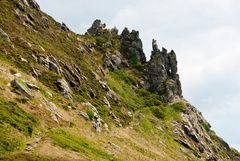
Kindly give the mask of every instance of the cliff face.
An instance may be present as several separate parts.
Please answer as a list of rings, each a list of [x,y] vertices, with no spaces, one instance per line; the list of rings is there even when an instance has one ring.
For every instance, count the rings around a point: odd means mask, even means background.
[[[0,5],[0,148],[0,160],[120,160],[206,160],[210,161],[221,160],[239,160],[239,153],[233,149],[213,132],[210,125],[196,108],[183,99],[179,76],[177,72],[177,58],[173,49],[169,52],[165,49],[160,50],[155,39],[152,43],[152,52],[150,60],[146,60],[141,39],[138,31],[133,30],[130,32],[126,27],[120,35],[117,28],[107,29],[105,24],[96,19],[84,35],[79,35],[71,31],[64,23],[60,24],[40,10],[39,5],[33,0],[1,0]]]

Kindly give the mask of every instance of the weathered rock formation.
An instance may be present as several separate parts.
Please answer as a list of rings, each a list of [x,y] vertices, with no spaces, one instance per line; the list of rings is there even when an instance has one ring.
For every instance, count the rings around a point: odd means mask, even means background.
[[[224,151],[228,151],[230,152],[231,150],[228,144],[220,138],[216,136],[214,132],[210,129],[211,125],[207,122],[200,112],[194,107],[188,103],[187,102],[187,106],[182,112],[182,118],[183,118],[182,122],[173,122],[174,132],[178,135],[178,139],[175,140],[178,141],[178,142],[188,149],[195,151],[197,156],[204,156],[204,159],[205,157],[207,161],[213,161],[229,159],[228,160],[231,158],[218,158],[217,154],[219,154]],[[211,139],[214,135],[215,139]],[[215,143],[218,142],[218,144]]]
[[[30,99],[34,98],[33,97],[33,94],[31,92],[24,83],[23,80],[18,79],[14,79],[11,83],[11,86],[15,89],[21,93],[19,94],[21,94],[26,97]]]
[[[10,42],[10,39],[7,33],[5,32],[0,28],[0,38],[2,38],[9,42]]]
[[[145,71],[146,75],[146,79],[150,90],[158,93],[162,95],[163,95],[164,99],[168,101],[172,101],[177,98],[180,98],[182,95],[181,84],[179,79],[179,75],[177,73],[177,64],[176,55],[174,51],[172,50],[169,54],[165,48],[162,48],[162,51],[160,51],[156,42],[156,40],[153,40],[152,45],[153,50],[152,53],[151,58],[147,63]]]
[[[122,45],[121,52],[131,61],[129,62],[135,63],[134,61],[139,61],[137,62],[136,63],[144,63],[146,62],[146,58],[144,53],[143,51],[143,47],[141,39],[139,37],[139,32],[134,30],[133,29],[131,33],[128,29],[129,28],[126,28],[122,31],[121,36],[121,41]]]
[[[97,19],[93,22],[92,26],[88,29],[86,34],[94,36],[99,36],[104,34],[108,34],[109,36],[113,36],[113,37],[118,35],[118,30],[115,26],[113,29],[106,29],[106,24],[101,22],[101,20]]]

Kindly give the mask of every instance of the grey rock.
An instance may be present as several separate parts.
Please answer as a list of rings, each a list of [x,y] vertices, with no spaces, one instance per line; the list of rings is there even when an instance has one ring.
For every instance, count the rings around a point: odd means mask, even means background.
[[[195,135],[195,132],[191,129],[189,129],[191,128],[186,125],[183,125],[183,129],[186,134],[187,135],[193,140],[196,142],[200,142],[199,138],[198,137],[196,133]]]
[[[47,17],[42,17],[41,22],[42,27],[45,28],[49,28],[49,22]]]
[[[94,113],[93,122],[93,126],[96,131],[97,132],[101,132],[102,128],[101,130],[102,123],[102,120],[100,116],[98,114]]]
[[[110,103],[106,97],[104,97],[103,101],[107,106],[108,108],[112,108],[111,107]]]
[[[25,12],[25,9],[23,3],[21,1],[17,1],[19,2],[16,2],[16,6],[21,12]]]
[[[139,62],[140,63],[144,63],[146,62],[146,58],[144,53],[143,51],[143,47],[141,39],[139,37],[139,32],[134,30],[133,29],[131,33],[128,29],[129,28],[124,28],[124,29],[121,34],[121,53],[122,53],[126,56],[129,61],[131,61],[136,58]]]
[[[114,143],[113,143],[109,141],[108,143],[114,148],[114,150],[118,151],[116,152],[121,152],[121,147],[120,147]]]
[[[87,113],[82,111],[81,112],[80,110],[79,115],[85,119],[86,120],[90,120],[90,119]]]
[[[70,31],[70,30],[65,23],[62,23],[61,25],[61,29],[67,32]]]
[[[21,73],[17,73],[13,74],[15,78],[21,78],[22,77]]]
[[[34,97],[30,90],[21,82],[24,82],[17,79],[13,79],[15,80],[11,81],[11,86],[17,90],[23,95],[30,99],[32,99]]]
[[[38,63],[43,65],[50,70],[55,72],[56,73],[60,75],[62,72],[62,71],[61,67],[56,59],[57,58],[55,58],[52,56],[44,58],[45,57],[39,56],[38,59]]]
[[[27,2],[30,7],[39,11],[40,10],[40,6],[38,4],[35,0],[27,0]]]
[[[209,157],[205,160],[208,161],[218,161],[217,157],[216,157],[212,155],[211,156],[207,156]]]
[[[102,23],[101,20],[98,19],[94,21],[91,27],[87,30],[87,34],[95,36],[99,36],[103,34],[104,34],[104,32],[106,29],[105,30],[106,24]]]
[[[110,90],[109,90],[106,95],[108,96],[106,97],[108,97],[116,102],[120,101],[119,100],[119,97],[118,96],[114,91]]]
[[[59,121],[64,119],[60,112],[58,108],[54,103],[49,101],[50,100],[44,99],[45,101],[47,110],[51,112],[51,115],[52,119],[58,123],[59,123]]]
[[[99,83],[101,86],[105,91],[109,91],[110,89],[106,82],[99,80]]]
[[[98,112],[95,106],[94,106],[89,102],[85,102],[87,103],[82,103],[82,105],[87,107],[91,109],[93,112],[98,113]]]
[[[129,63],[128,62],[119,51],[115,51],[112,53],[107,53],[105,56],[104,61],[104,65],[108,70],[112,71],[118,69],[123,69],[129,67]]]
[[[146,79],[145,83],[147,87],[149,85],[150,90],[158,93],[162,96],[165,101],[171,102],[182,97],[181,83],[180,82],[179,77],[177,73],[177,64],[176,55],[173,50],[172,50],[169,54],[165,48],[163,48],[161,52],[155,40],[152,41],[152,46],[153,50],[152,53],[151,58],[147,64],[145,69]]]
[[[10,42],[10,39],[7,33],[5,32],[0,28],[0,38],[2,38],[9,42]]]
[[[31,89],[35,90],[39,90],[40,88],[38,86],[28,82],[26,82],[27,86]]]
[[[65,98],[70,99],[72,99],[72,92],[69,86],[68,85],[68,84],[65,79],[61,78],[63,79],[58,79],[57,82],[57,86],[58,88]]]
[[[176,141],[178,142],[186,148],[190,149],[191,151],[192,149],[192,148],[189,142],[183,139],[180,139]]]
[[[106,24],[101,22],[101,20],[97,19],[93,22],[93,23],[91,27],[87,30],[86,34],[88,35],[97,36],[104,35],[104,34],[108,36],[114,37],[118,36],[118,29],[115,27],[111,29],[106,29]]]
[[[113,37],[118,36],[118,29],[115,27],[111,29],[110,32]]]

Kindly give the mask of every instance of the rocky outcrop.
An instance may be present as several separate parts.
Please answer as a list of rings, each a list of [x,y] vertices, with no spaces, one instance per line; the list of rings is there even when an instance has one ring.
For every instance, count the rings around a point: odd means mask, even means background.
[[[91,27],[87,30],[86,34],[89,35],[96,36],[100,36],[106,34],[106,35],[114,37],[118,35],[118,29],[115,27],[111,29],[106,29],[106,24],[101,22],[101,20],[97,19],[93,22],[93,23]]]
[[[70,30],[65,23],[62,23],[61,25],[61,29],[67,32],[70,31]]]
[[[24,1],[26,3],[27,2],[30,7],[39,11],[40,10],[40,6],[38,4],[35,0],[29,0],[25,1],[27,0],[21,0]]]
[[[45,57],[40,56],[38,57],[37,58],[38,63],[43,65],[44,66],[48,69],[60,75],[62,72],[62,70],[57,60],[52,56],[44,58]],[[34,57],[36,57],[35,55]]]
[[[91,27],[87,30],[87,34],[97,36],[99,36],[103,34],[106,26],[106,24],[102,23],[101,20],[98,19],[94,21]]]
[[[210,124],[206,121],[200,112],[194,107],[188,103],[187,103],[186,107],[182,112],[182,120],[183,121],[179,122],[174,121],[172,124],[174,128],[174,133],[176,133],[179,137],[179,138],[175,140],[177,141],[181,144],[186,148],[195,151],[195,155],[201,158],[206,158],[206,160],[212,161],[219,160],[223,160],[227,158],[220,158],[219,154],[222,152],[226,151],[230,152],[231,151],[231,150],[228,144],[220,138],[216,136],[216,134],[209,128],[211,128]],[[230,158],[233,156],[227,156]],[[214,138],[216,139],[211,139]]]
[[[72,99],[72,92],[69,86],[68,85],[68,84],[65,79],[61,78],[63,79],[58,79],[57,82],[57,87],[58,87],[60,92],[62,93],[64,97],[68,99]]]
[[[179,75],[177,73],[177,64],[176,55],[174,51],[172,49],[172,51],[168,53],[166,49],[162,47],[162,51],[160,51],[156,42],[156,40],[153,40],[152,45],[153,50],[152,53],[151,58],[147,63],[145,71],[147,81],[145,81],[149,84],[147,85],[150,90],[158,93],[163,96],[163,99],[167,101],[172,101],[178,98],[181,98],[182,96],[181,84],[179,79]]]
[[[10,39],[7,33],[5,32],[0,28],[0,38],[4,39],[9,42],[10,42]]]
[[[11,86],[18,91],[23,95],[30,99],[34,98],[33,97],[33,94],[31,92],[27,87],[24,82],[24,81],[17,79],[13,79],[15,80],[11,81]]]
[[[146,58],[144,53],[143,51],[143,47],[141,39],[139,37],[139,32],[134,30],[133,29],[131,33],[128,29],[129,28],[126,28],[122,31],[121,36],[121,47],[122,45],[121,51],[125,56],[126,54],[127,59],[131,61],[136,61],[133,59],[137,59],[140,63],[144,63],[146,62]]]
[[[128,61],[127,60],[123,58],[122,54],[118,51],[116,51],[112,53],[108,53],[105,55],[104,62],[104,68],[105,66],[108,70],[112,71],[117,69],[121,69],[129,67]]]

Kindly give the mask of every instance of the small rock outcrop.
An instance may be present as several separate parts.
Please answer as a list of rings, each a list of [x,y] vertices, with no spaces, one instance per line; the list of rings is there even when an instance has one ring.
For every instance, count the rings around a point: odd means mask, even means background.
[[[146,58],[144,53],[143,50],[143,45],[141,40],[139,36],[139,32],[135,30],[132,30],[132,32],[129,31],[128,28],[126,28],[122,31],[121,36],[121,43],[122,45],[121,52],[126,55],[127,59],[131,61],[136,61],[133,59],[137,59],[140,63],[144,63],[146,62]]]
[[[2,38],[9,42],[10,42],[10,39],[7,33],[5,32],[0,28],[0,38]]]
[[[67,32],[70,31],[70,30],[65,23],[62,23],[61,25],[61,29]]]
[[[24,0],[23,0],[21,1],[25,1],[25,3],[27,2],[30,7],[39,11],[40,10],[40,6],[38,4],[35,0],[26,0],[28,1]]]
[[[86,33],[87,35],[98,36],[105,34],[106,34],[113,37],[118,35],[118,29],[115,27],[111,29],[106,29],[106,24],[101,22],[101,20],[97,19],[93,22],[93,23],[91,27],[88,29]]]
[[[15,80],[11,81],[11,86],[18,91],[23,95],[30,99],[34,98],[33,97],[33,94],[31,92],[27,87],[28,86],[25,86],[22,80],[14,79]]]
[[[162,51],[160,51],[156,42],[156,40],[153,40],[152,45],[153,50],[152,53],[151,58],[147,64],[145,72],[146,72],[146,77],[148,84],[148,88],[153,91],[163,95],[163,98],[167,101],[172,101],[176,99],[177,98],[181,98],[182,96],[181,84],[179,79],[179,75],[177,73],[177,64],[176,55],[174,51],[172,49],[172,51],[168,53],[166,49],[162,47]]]
[[[56,73],[60,75],[62,72],[62,70],[57,60],[52,56],[44,58],[44,57],[39,56],[37,59],[38,63],[43,65],[50,70],[55,72]]]
[[[121,69],[124,68],[129,67],[129,65],[126,59],[124,59],[122,55],[119,51],[116,51],[112,53],[107,53],[104,60],[104,65],[108,70],[112,71],[117,69]]]
[[[58,87],[60,92],[62,93],[64,97],[68,99],[72,99],[72,92],[69,86],[68,85],[68,84],[65,79],[58,79],[57,82],[57,87]]]
[[[103,34],[106,26],[106,24],[102,23],[101,20],[98,19],[94,21],[91,27],[87,30],[87,34],[95,36],[99,36]]]

